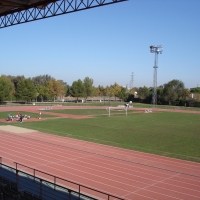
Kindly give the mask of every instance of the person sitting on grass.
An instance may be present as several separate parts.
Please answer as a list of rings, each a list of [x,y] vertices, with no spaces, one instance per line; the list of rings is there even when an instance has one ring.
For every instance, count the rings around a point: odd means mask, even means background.
[[[7,121],[12,121],[13,119],[11,115],[9,113],[8,116]]]

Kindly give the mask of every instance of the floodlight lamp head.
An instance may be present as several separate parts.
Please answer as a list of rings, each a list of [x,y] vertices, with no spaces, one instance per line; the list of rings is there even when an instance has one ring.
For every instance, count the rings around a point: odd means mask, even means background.
[[[161,45],[157,47],[157,52],[161,54],[162,54],[163,49]]]
[[[163,49],[162,46],[163,45],[154,46],[156,45],[151,45],[150,48],[150,53],[155,53],[159,54],[160,53],[161,54]]]
[[[150,47],[150,53],[153,53],[154,51],[154,46],[152,44]]]

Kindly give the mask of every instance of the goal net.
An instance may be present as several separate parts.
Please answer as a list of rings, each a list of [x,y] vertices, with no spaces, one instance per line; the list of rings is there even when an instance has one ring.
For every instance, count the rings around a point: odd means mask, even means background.
[[[106,110],[108,111],[108,115],[110,118],[111,114],[119,114],[119,112],[125,112],[126,117],[127,115],[127,111],[128,107],[124,106],[122,107],[107,107]]]

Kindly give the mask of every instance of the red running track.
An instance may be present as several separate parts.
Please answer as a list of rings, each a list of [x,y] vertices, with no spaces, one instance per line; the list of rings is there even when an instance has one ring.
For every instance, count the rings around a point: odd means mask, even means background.
[[[65,138],[38,132],[30,133],[16,134],[5,131],[0,131],[0,156],[3,157],[3,162],[11,164],[14,161],[62,178],[76,182],[120,197],[129,200],[139,200],[156,199],[160,200],[171,199],[177,199],[195,200],[200,199],[200,164],[181,160],[164,157],[123,149],[87,142],[69,138]]]

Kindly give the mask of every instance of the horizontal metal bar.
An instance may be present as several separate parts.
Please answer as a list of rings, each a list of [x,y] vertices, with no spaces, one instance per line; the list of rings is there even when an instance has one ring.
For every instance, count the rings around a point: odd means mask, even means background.
[[[23,8],[17,9],[13,11],[8,11],[0,15],[0,28],[3,28],[11,26],[29,22],[43,19],[71,13],[75,12],[103,6],[118,3],[128,1],[126,0],[57,0],[59,1],[52,2],[48,1],[48,4],[43,7],[39,7],[39,4],[35,5],[27,6],[22,9]]]

